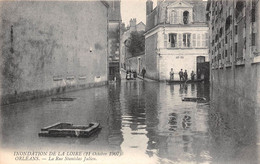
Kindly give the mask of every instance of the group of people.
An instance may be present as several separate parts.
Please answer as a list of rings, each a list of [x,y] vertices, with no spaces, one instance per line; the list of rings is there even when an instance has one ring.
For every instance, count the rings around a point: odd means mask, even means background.
[[[137,76],[137,72],[134,70],[127,70],[126,73],[126,79],[135,79]]]
[[[134,70],[128,69],[130,70],[126,70],[126,79],[136,79],[137,78],[137,74],[136,70]],[[146,72],[145,68],[143,68],[141,72],[143,79],[144,79]]]
[[[179,74],[180,80],[181,81],[187,81],[188,79],[188,74],[186,69],[184,73],[183,70],[184,69],[181,69],[178,74]],[[174,73],[173,68],[171,68],[170,75],[170,80],[173,81],[174,79]],[[195,74],[193,70],[191,73],[191,80],[194,81],[195,79]]]

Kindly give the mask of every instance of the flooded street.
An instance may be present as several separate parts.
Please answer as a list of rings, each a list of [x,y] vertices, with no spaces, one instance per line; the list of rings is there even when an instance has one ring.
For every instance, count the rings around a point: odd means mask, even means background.
[[[67,93],[61,96],[77,98],[73,101],[69,101],[59,102],[51,101],[51,97],[13,104],[1,107],[2,138],[0,146],[7,150],[60,150],[66,151],[71,150],[106,152],[116,151],[123,154],[119,157],[113,157],[117,160],[122,162],[133,158],[132,163],[259,163],[259,124],[254,109],[243,106],[243,110],[229,102],[224,93],[220,95],[213,91],[208,84],[168,85],[164,83],[122,80],[121,83]],[[92,122],[99,122],[103,129],[97,134],[89,138],[50,138],[38,137],[38,133],[41,128],[57,122],[69,122],[82,125]],[[181,97],[206,97],[206,102],[182,102]]]

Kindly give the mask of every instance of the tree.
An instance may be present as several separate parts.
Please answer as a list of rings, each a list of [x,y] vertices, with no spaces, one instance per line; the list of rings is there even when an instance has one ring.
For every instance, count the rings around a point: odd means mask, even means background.
[[[145,42],[144,31],[139,32],[135,31],[131,32],[129,40],[130,41],[129,45],[128,50],[132,55],[133,56],[137,56],[141,53],[144,52],[145,48]]]

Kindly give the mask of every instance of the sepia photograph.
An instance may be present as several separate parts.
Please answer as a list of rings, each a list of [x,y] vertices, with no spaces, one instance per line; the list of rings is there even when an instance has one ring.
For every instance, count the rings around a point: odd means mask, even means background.
[[[0,164],[260,164],[260,1],[258,0],[0,0]]]

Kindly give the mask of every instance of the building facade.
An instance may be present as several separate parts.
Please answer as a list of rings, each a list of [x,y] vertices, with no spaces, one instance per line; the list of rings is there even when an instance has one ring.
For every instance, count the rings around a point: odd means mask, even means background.
[[[109,21],[108,34],[108,48],[109,56],[108,60],[109,66],[109,74],[108,79],[111,80],[115,80],[120,79],[120,47],[121,27],[121,21],[122,23],[121,16],[121,1],[119,0],[113,0],[111,1],[107,1],[108,5],[109,3],[108,17]]]
[[[193,71],[197,74],[197,78],[204,78],[208,76],[208,71],[199,64],[208,62],[208,26],[206,23],[206,2],[202,1],[182,0],[167,0],[163,1],[159,0],[156,7],[153,9],[153,2],[149,0],[146,3],[146,20],[145,47],[145,61],[147,77],[153,79],[161,81],[168,80],[170,76],[171,67],[175,73],[174,80],[179,80],[178,72],[182,69],[187,70],[189,79],[192,71]]]
[[[260,15],[259,16],[260,8],[260,4],[258,0],[229,0],[231,1],[215,0],[213,1],[209,0],[207,6],[207,16],[209,24],[210,34],[210,46],[209,50],[210,56],[210,67],[211,74],[210,78],[213,88],[219,90],[227,92],[230,96],[230,101],[240,104],[253,104],[257,105],[254,109],[259,109],[260,93],[260,38],[259,33],[260,29],[259,25]]]
[[[97,85],[103,85],[107,83],[108,77],[108,9],[109,5],[104,2],[95,1],[87,2],[74,2],[32,1],[2,1],[0,4],[0,34],[1,51],[0,54],[0,98],[1,104],[7,104],[16,102],[50,95]]]
[[[129,21],[129,26],[128,26],[126,31],[122,34],[121,41],[121,67],[125,69],[138,71],[136,72],[139,73],[143,67],[144,61],[144,52],[141,53],[136,55],[135,57],[132,57],[132,54],[128,51],[129,41],[130,43],[129,39],[131,35],[131,32],[144,32],[145,30],[145,24],[142,22],[136,23],[136,19],[134,18]]]

